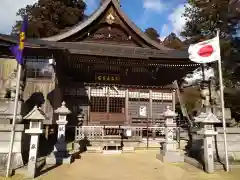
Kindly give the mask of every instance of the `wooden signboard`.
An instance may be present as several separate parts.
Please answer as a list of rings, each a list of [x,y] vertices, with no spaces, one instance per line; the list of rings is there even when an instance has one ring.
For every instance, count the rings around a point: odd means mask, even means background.
[[[139,109],[139,116],[144,117],[148,116],[147,115],[147,110],[146,106],[140,106]]]
[[[118,74],[108,74],[100,73],[96,73],[95,76],[95,81],[98,82],[112,82],[110,83],[120,82],[120,75]]]

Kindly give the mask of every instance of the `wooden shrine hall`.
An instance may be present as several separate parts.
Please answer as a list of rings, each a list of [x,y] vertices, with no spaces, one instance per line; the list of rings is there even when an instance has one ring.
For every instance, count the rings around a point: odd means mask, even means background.
[[[44,123],[49,125],[54,124],[56,119],[54,115],[53,110],[60,106],[62,101],[65,101],[67,106],[72,112],[68,118],[69,126],[76,126],[83,125],[87,126],[100,125],[137,125],[145,126],[147,122],[152,125],[158,125],[162,119],[162,113],[168,106],[175,107],[174,88],[171,83],[175,80],[180,80],[188,73],[196,69],[199,64],[192,63],[188,58],[187,51],[183,51],[170,49],[159,43],[152,40],[137,27],[123,12],[117,0],[106,0],[92,15],[85,20],[61,33],[51,37],[40,39],[27,39],[24,53],[26,62],[25,68],[26,82],[22,100],[27,101],[33,93],[41,92],[45,100],[42,105],[43,110],[51,118]],[[0,35],[0,58],[6,59],[13,58],[8,49],[10,45],[18,43],[18,37],[4,35]]]

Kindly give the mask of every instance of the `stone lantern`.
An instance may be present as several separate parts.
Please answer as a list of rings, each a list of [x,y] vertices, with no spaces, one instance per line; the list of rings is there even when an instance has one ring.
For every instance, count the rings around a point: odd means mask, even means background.
[[[214,114],[210,112],[206,113],[202,112],[195,118],[195,122],[198,123],[200,123],[200,126],[201,130],[197,132],[199,134],[204,136],[204,157],[205,171],[209,173],[213,173],[214,171],[214,164],[213,145],[213,137],[218,134],[217,133],[214,128],[214,124],[218,123],[222,123],[221,122]]]
[[[54,112],[58,115],[58,119],[56,122],[58,126],[58,137],[57,142],[54,147],[54,151],[49,157],[48,156],[46,161],[48,165],[49,164],[61,164],[65,163],[66,164],[70,164],[72,160],[71,155],[68,154],[67,150],[67,146],[65,140],[66,126],[68,122],[67,119],[67,115],[71,113],[71,111],[66,107],[66,103],[64,102],[62,102],[62,106],[55,110]]]
[[[58,125],[58,142],[65,143],[65,139],[66,125],[68,123],[67,120],[67,115],[71,113],[71,111],[66,107],[66,103],[64,102],[62,102],[62,106],[55,110],[54,112],[57,114],[58,114],[58,120],[56,122]]]
[[[165,141],[163,144],[162,149],[160,152],[160,154],[157,154],[157,159],[158,159],[164,162],[184,162],[184,156],[181,152],[177,150],[177,141],[174,140],[174,129],[176,129],[176,122],[174,122],[174,118],[178,115],[173,111],[171,110],[169,106],[168,106],[166,111],[163,114],[165,118]]]
[[[24,118],[25,120],[29,120],[30,122],[29,129],[27,129],[26,128],[25,133],[30,134],[31,137],[30,144],[29,158],[28,165],[28,175],[30,178],[34,178],[36,173],[36,169],[37,155],[39,147],[39,135],[43,133],[43,121],[47,119],[46,115],[45,114],[41,109],[36,106],[35,106],[32,111],[29,112]]]

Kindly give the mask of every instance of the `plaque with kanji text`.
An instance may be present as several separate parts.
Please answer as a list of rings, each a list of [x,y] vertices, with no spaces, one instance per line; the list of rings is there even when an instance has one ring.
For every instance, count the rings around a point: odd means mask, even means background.
[[[120,75],[118,74],[110,74],[100,73],[96,73],[95,76],[95,81],[98,82],[110,82],[108,83],[120,82]]]

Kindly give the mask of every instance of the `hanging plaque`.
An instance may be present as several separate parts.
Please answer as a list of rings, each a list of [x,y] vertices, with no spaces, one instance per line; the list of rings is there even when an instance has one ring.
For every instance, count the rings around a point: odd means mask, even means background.
[[[146,106],[140,106],[139,109],[139,115],[143,117],[146,117],[147,115],[147,110]]]
[[[100,73],[96,73],[95,76],[95,81],[98,82],[119,82],[120,80],[120,75],[118,74],[108,74]]]

